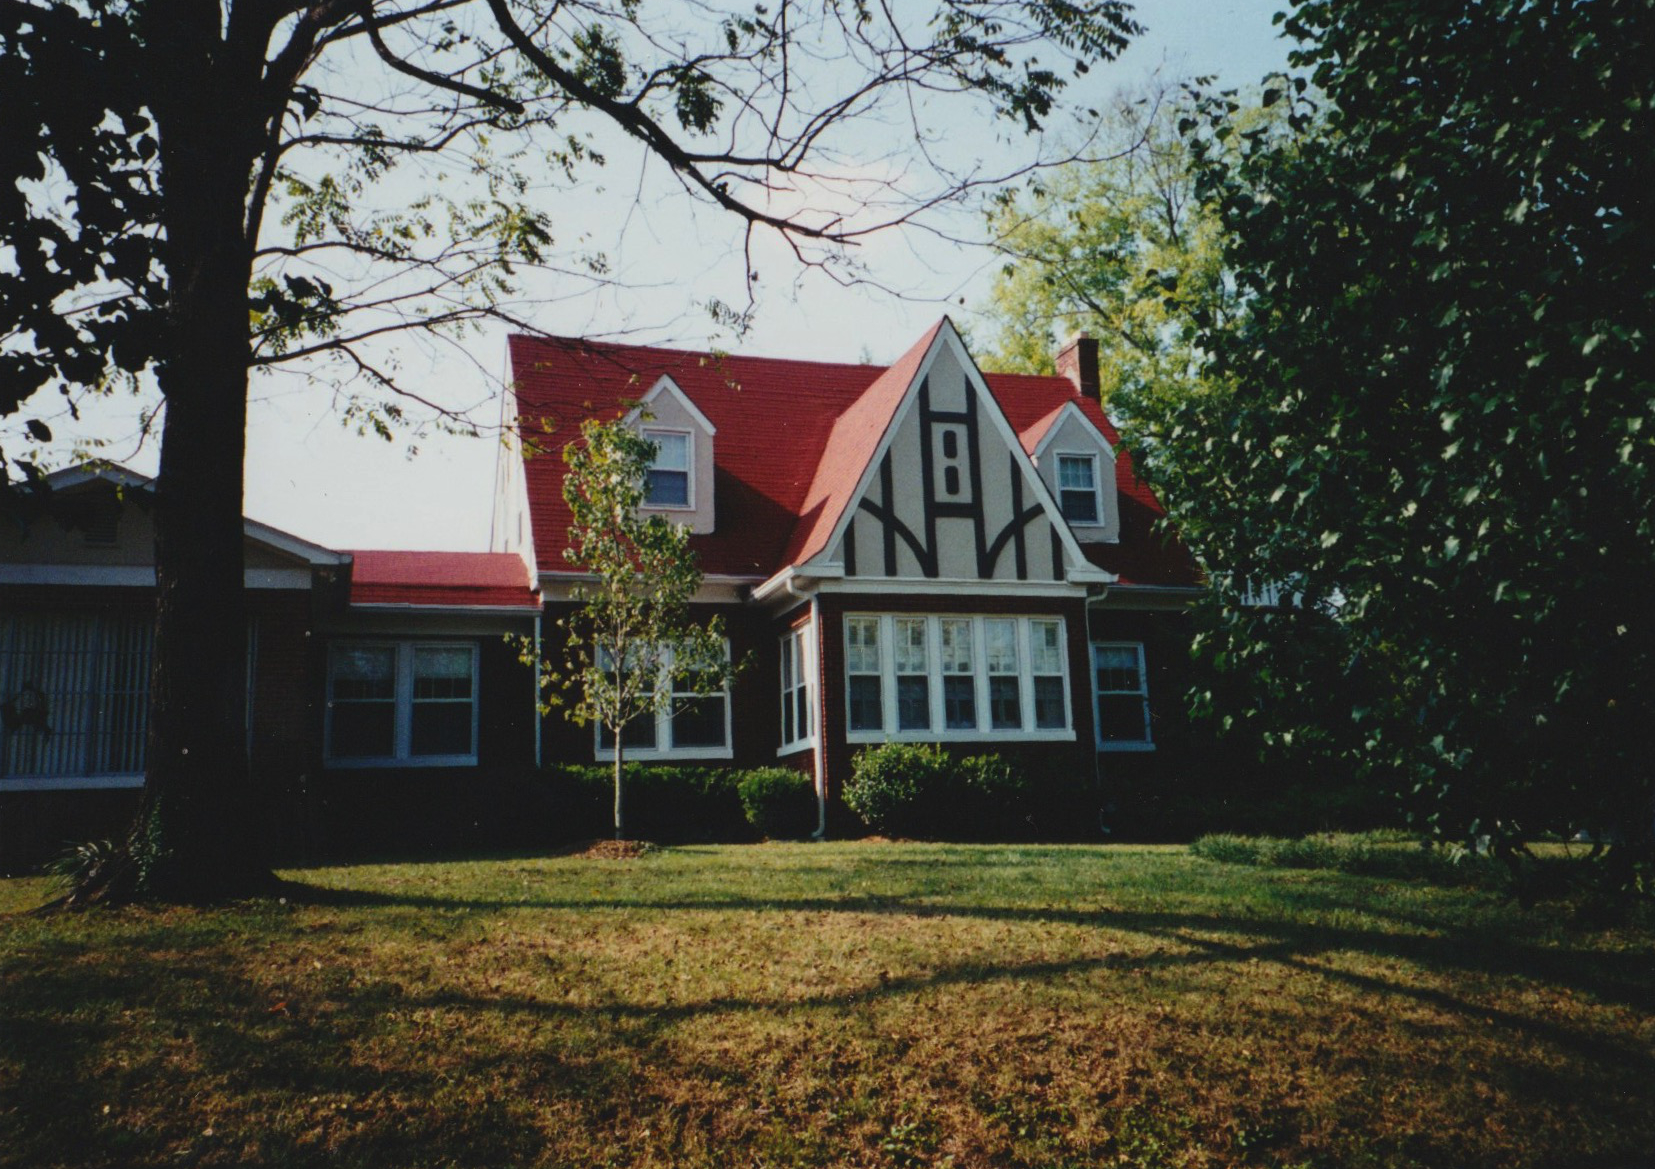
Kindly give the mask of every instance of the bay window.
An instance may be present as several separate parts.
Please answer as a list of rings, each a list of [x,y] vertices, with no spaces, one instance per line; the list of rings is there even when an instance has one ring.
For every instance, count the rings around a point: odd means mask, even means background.
[[[845,617],[847,737],[854,742],[1024,737],[1072,739],[1063,619],[1048,617],[875,615],[858,614]]]
[[[477,647],[468,643],[341,642],[330,645],[326,721],[326,755],[334,766],[466,766],[477,762]]]

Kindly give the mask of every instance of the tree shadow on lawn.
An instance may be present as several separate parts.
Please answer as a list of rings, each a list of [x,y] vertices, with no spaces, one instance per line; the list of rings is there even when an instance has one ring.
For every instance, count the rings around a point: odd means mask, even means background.
[[[544,1152],[547,1132],[533,1113],[465,1088],[469,1082],[539,1094],[597,1125],[615,1123],[602,1101],[607,1095],[629,1100],[641,1068],[684,1059],[672,1036],[679,1024],[727,1017],[866,1010],[883,1002],[993,983],[1054,983],[1100,972],[1124,978],[1259,962],[1324,979],[1384,1000],[1408,1000],[1506,1035],[1512,1063],[1499,1073],[1530,1099],[1582,1100],[1593,1115],[1613,1117],[1617,1133],[1641,1126],[1637,1105],[1609,1098],[1608,1085],[1646,1084],[1655,1073],[1655,1055],[1631,1033],[1622,1038],[1475,1002],[1454,993],[1340,968],[1333,960],[1341,951],[1386,956],[1438,971],[1530,978],[1572,987],[1606,1001],[1648,1010],[1654,976],[1646,954],[1558,953],[1487,935],[1473,947],[1454,937],[1406,936],[1310,923],[1192,913],[948,905],[895,897],[670,899],[609,903],[471,900],[304,887],[308,904],[454,910],[584,912],[601,909],[785,913],[891,914],[1085,926],[1154,940],[1155,951],[1039,961],[966,961],[813,994],[715,995],[688,1002],[652,1003],[617,997],[591,1004],[452,984],[410,993],[392,969],[332,983],[306,966],[260,980],[229,967],[217,936],[180,948],[175,930],[146,929],[82,966],[70,946],[39,947],[26,977],[10,980],[0,1057],[21,1067],[0,1113],[0,1135],[12,1124],[41,1126],[0,1158],[22,1165],[48,1151],[63,1163],[119,1163],[97,1109],[113,1096],[142,1096],[154,1075],[176,1086],[178,1061],[257,1109],[276,1099],[304,1114],[307,1100],[363,1100],[355,1128],[341,1127],[316,1149],[306,1142],[330,1121],[319,1111],[260,1134],[259,1158],[288,1163],[388,1163],[420,1160],[436,1148],[474,1150],[477,1165]],[[132,1163],[158,1163],[203,1140],[186,1113],[133,1150]],[[405,1040],[389,1060],[371,1054],[377,1037],[428,1016],[443,1057],[427,1063],[418,1043]],[[137,1010],[164,1032],[139,1045],[139,1062],[116,1073],[105,1066],[128,1028],[121,1011]],[[528,1058],[469,1041],[468,1025],[482,1034],[549,1035]],[[696,1074],[736,1092],[758,1069],[708,1064]],[[270,1001],[275,989],[291,984],[295,992],[281,1004]],[[667,1107],[660,1099],[622,1108]],[[1548,1060],[1547,1048],[1574,1058]]]
[[[1462,972],[1526,978],[1589,994],[1600,1001],[1655,1012],[1655,963],[1648,949],[1606,952],[1589,948],[1544,947],[1521,942],[1491,927],[1458,928],[1443,934],[1444,921],[1381,909],[1356,899],[1318,898],[1321,911],[1346,910],[1382,917],[1424,932],[1402,933],[1292,921],[1282,917],[1131,911],[1108,908],[1073,910],[1052,906],[963,905],[953,902],[861,893],[830,897],[773,897],[636,898],[609,900],[507,899],[462,899],[294,884],[289,895],[295,902],[343,908],[379,907],[492,912],[519,910],[577,913],[594,911],[808,913],[864,914],[1087,926],[1150,936],[1192,947],[1191,961],[1297,960],[1346,951],[1399,959],[1438,973]],[[1249,938],[1246,944],[1195,937],[1191,930]],[[1317,971],[1334,978],[1342,974],[1317,967]],[[1363,989],[1378,990],[1390,984],[1378,982]],[[1412,993],[1414,988],[1391,988],[1398,993]]]

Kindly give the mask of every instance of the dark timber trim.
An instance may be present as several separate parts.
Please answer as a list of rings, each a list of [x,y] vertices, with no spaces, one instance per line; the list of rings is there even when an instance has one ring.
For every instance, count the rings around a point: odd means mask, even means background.
[[[843,537],[844,545],[843,561],[845,570],[847,576],[856,576],[857,572],[855,523],[853,518],[847,521]]]

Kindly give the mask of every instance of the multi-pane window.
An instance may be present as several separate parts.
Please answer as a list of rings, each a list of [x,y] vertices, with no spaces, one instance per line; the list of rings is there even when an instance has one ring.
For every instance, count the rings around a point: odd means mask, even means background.
[[[1143,648],[1141,643],[1093,644],[1092,650],[1099,745],[1105,749],[1149,749],[1151,745],[1149,700]]]
[[[1097,484],[1097,461],[1094,455],[1071,455],[1059,454],[1057,464],[1060,507],[1066,521],[1093,524],[1100,522],[1099,502]]]
[[[1031,620],[1029,624],[1030,638],[1030,670],[1032,678],[1035,726],[1042,729],[1057,729],[1067,726],[1067,689],[1064,671],[1063,626],[1056,620]]]
[[[897,725],[899,730],[926,730],[931,725],[930,711],[929,664],[927,646],[927,620],[923,618],[896,618],[894,622],[894,643],[897,709]]]
[[[880,645],[881,620],[876,617],[848,617],[846,624],[847,719],[850,732],[883,730],[883,666]]]
[[[1017,621],[1010,619],[985,619],[982,624],[986,643],[986,660],[988,676],[990,721],[992,729],[1021,729],[1023,724],[1020,694],[1021,674],[1017,642]]]
[[[691,506],[690,485],[692,450],[691,436],[685,432],[654,430],[644,430],[644,437],[656,446],[656,453],[649,469],[646,490],[645,505],[653,507],[687,508]]]
[[[845,618],[848,734],[853,741],[872,741],[881,736],[905,739],[1028,736],[1067,737],[1070,732],[1067,698],[1064,622],[1057,618],[878,615],[855,615]]]
[[[337,765],[462,765],[476,763],[476,730],[477,648],[472,644],[403,642],[339,643],[330,646],[327,721],[327,757]]]
[[[811,699],[812,658],[810,640],[811,626],[806,626],[789,632],[781,640],[781,704],[782,708],[781,741],[783,746],[809,742],[814,732]]]
[[[647,709],[627,723],[622,732],[622,743],[628,755],[727,758],[730,754],[730,698],[728,688],[700,694],[694,677],[675,672],[670,648],[654,658],[661,675],[645,680]],[[600,758],[613,750],[614,733],[601,723],[597,726],[596,751]],[[672,690],[666,702],[658,705],[649,700],[670,677]]]
[[[977,730],[975,669],[973,662],[973,624],[970,619],[942,618],[938,621],[941,647],[941,666],[944,702],[944,725],[946,729],[972,731]]]

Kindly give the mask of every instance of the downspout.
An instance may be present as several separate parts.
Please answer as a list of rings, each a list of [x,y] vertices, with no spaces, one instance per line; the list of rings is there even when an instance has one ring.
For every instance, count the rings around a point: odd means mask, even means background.
[[[539,696],[541,692],[542,676],[541,648],[542,632],[542,613],[538,610],[533,619],[533,700],[531,706],[533,725],[534,763],[537,772],[542,768],[542,726],[543,720],[539,707]]]
[[[1099,801],[1098,816],[1098,825],[1102,835],[1111,835],[1112,831],[1104,822],[1104,809],[1101,801],[1104,789],[1101,763],[1102,753],[1099,749],[1098,737],[1096,696],[1094,692],[1096,683],[1092,660],[1092,638],[1091,619],[1094,600],[1102,600],[1107,594],[1107,585],[1095,596],[1088,596],[1084,603],[1084,621],[1086,637],[1086,649],[1085,674],[1087,681],[1086,688],[1094,734],[1091,750],[1094,764],[1094,790]]]
[[[823,841],[826,837],[826,763],[825,690],[822,666],[821,632],[818,596],[812,595],[810,599],[811,609],[812,647],[816,679],[813,715],[815,726],[815,745],[813,753],[816,773],[816,790],[818,809],[818,827],[811,837],[812,841]]]

